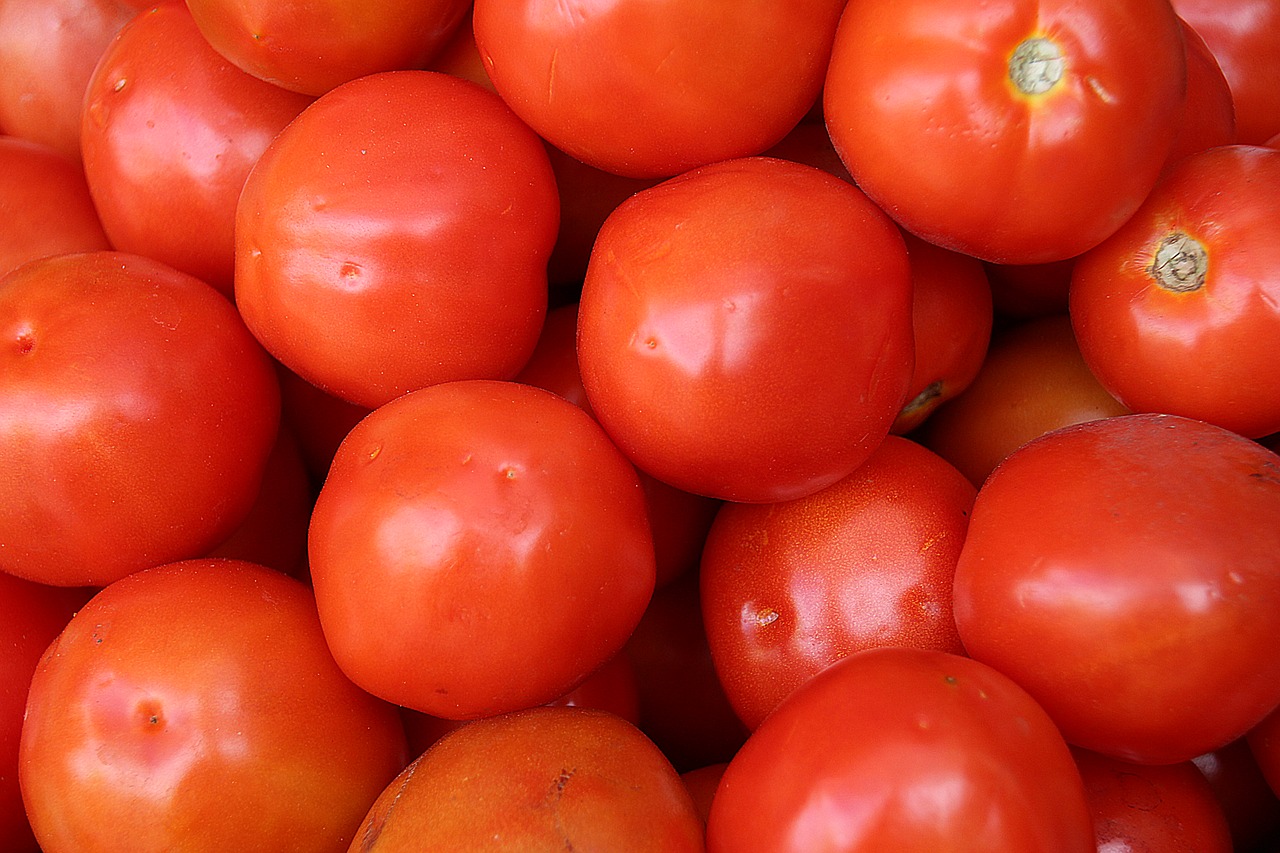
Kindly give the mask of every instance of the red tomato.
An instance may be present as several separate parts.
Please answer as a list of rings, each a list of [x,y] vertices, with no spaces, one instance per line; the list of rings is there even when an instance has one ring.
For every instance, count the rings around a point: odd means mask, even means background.
[[[895,851],[899,853],[933,853],[940,850],[1031,853],[1096,853],[1081,779],[1065,742],[1043,710],[1016,684],[996,670],[968,658],[926,649],[882,648],[861,652],[834,664],[798,690],[761,724],[727,767],[711,806],[707,835],[709,853],[749,851]]]
[[[1242,736],[1280,702],[1280,528],[1280,457],[1255,443],[1214,425],[1170,415],[1135,414],[1113,417],[1060,429],[1027,444],[1002,461],[980,489],[954,579],[955,619],[967,652],[1013,678],[1039,700],[1072,744],[1141,764],[1190,760]]]
[[[590,0],[568,4],[554,0],[476,0],[473,23],[476,42],[496,90],[529,125],[559,149],[599,169],[633,177],[667,177],[713,162],[762,153],[785,136],[804,116],[820,93],[831,42],[844,0],[696,0]]]
[[[1082,354],[1101,384],[1132,410],[1164,412],[1205,420],[1254,438],[1280,430],[1280,360],[1275,358],[1274,346],[1280,335],[1280,246],[1273,237],[1280,228],[1280,151],[1260,146],[1224,146],[1188,156],[1174,165],[1133,218],[1112,237],[1077,260],[1072,277],[1070,311]]]
[[[720,680],[739,717],[752,730],[794,690],[826,666],[861,649],[892,645],[964,653],[952,619],[951,582],[976,490],[960,472],[932,452],[904,438],[889,436],[863,465],[841,481],[806,498],[774,504],[726,504],[718,512],[702,554],[701,601],[709,645]]]
[[[1235,107],[1230,86],[1220,66],[1202,37],[1183,20],[1182,27],[1187,59],[1187,91],[1182,115],[1173,147],[1169,156],[1170,163],[1190,154],[1210,148],[1237,143]]]
[[[1005,0],[957,5],[953,0],[911,0],[905,3],[849,3],[837,32],[824,94],[825,116],[834,144],[857,184],[909,230],[929,241],[993,262],[1027,264],[1071,258],[1106,238],[1134,212],[1154,183],[1171,149],[1184,101],[1186,63],[1180,24],[1167,0]]]
[[[1247,737],[1236,740],[1219,749],[1196,757],[1193,761],[1210,784],[1230,826],[1236,850],[1262,852],[1265,839],[1280,837],[1280,799],[1268,783],[1252,753]]]
[[[70,157],[46,145],[14,137],[0,136],[0,215],[5,225],[0,231],[0,277],[27,261],[58,254],[111,249],[91,196],[81,165]]]
[[[517,383],[476,380],[441,384],[405,395],[373,411],[352,430],[339,449],[312,515],[309,544],[312,578],[326,635],[340,665],[356,683],[384,698],[433,715],[457,719],[481,717],[546,703],[568,691],[620,649],[642,615],[654,587],[654,554],[644,501],[635,471],[587,414],[552,393]]]
[[[727,761],[689,770],[680,775],[693,800],[696,808],[704,824],[708,819],[715,792],[724,773],[727,768]]]
[[[114,248],[156,259],[205,281],[231,296],[234,264],[234,224],[237,201],[249,171],[275,135],[312,100],[258,80],[228,63],[207,44],[181,0],[166,0],[132,19],[107,47],[87,87],[81,136],[85,173],[97,208]]]
[[[1068,306],[1070,281],[1074,258],[1038,264],[1014,265],[985,263],[985,268],[991,285],[994,309],[1001,318],[1012,320],[1029,319],[1067,312]]]
[[[108,586],[76,614],[42,660],[33,679],[22,736],[20,781],[35,833],[45,853],[157,850],[212,851],[345,851],[370,803],[406,763],[404,732],[395,709],[358,690],[342,675],[325,645],[310,592],[303,584],[272,570],[237,561],[197,560],[141,571]]]
[[[246,73],[290,90],[316,96],[356,78],[379,72],[423,67],[445,43],[461,23],[470,5],[466,0],[311,0],[305,3],[279,3],[272,0],[186,0],[202,33],[217,51]]]
[[[119,253],[97,252],[59,256],[29,263],[0,280],[0,339],[5,341],[0,372],[0,524],[0,569],[32,580],[59,585],[103,585],[139,569],[203,554],[227,537],[246,517],[259,491],[266,461],[277,435],[280,409],[278,384],[269,360],[226,298],[202,282],[149,259]]]
[[[696,853],[703,849],[702,826],[687,790],[663,755],[632,724],[604,711],[561,707],[531,709],[471,723],[445,736],[394,779],[371,808],[350,850],[384,853],[415,853],[422,850],[578,850],[617,853]]]
[[[333,396],[307,382],[277,362],[276,366],[282,392],[282,416],[295,433],[313,485],[318,489],[323,482],[336,451],[347,434],[371,410]]]
[[[474,84],[439,72],[404,71],[370,75],[343,85],[318,99],[275,139],[250,174],[240,198],[236,224],[236,300],[247,323],[271,353],[302,378],[339,397],[369,408],[434,382],[476,378],[509,379],[517,373],[535,347],[547,306],[546,264],[559,225],[555,181],[542,143],[495,95]]]
[[[1247,733],[1247,742],[1258,766],[1274,792],[1280,797],[1280,707],[1277,707]]]
[[[595,414],[615,442],[639,468],[684,491],[735,501],[766,502],[801,498],[843,478],[866,459],[884,437],[905,400],[912,367],[911,288],[904,241],[890,220],[853,186],[818,169],[788,161],[761,157],[723,162],[690,172],[632,196],[606,220],[594,247],[579,307],[578,350],[583,383]]]

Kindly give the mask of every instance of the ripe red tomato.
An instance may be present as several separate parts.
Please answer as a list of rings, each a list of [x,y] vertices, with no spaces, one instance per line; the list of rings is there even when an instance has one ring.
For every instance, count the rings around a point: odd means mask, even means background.
[[[1071,287],[1070,312],[1082,355],[1101,384],[1133,411],[1165,412],[1206,420],[1255,439],[1280,430],[1280,359],[1275,358],[1274,345],[1280,337],[1280,246],[1274,238],[1280,226],[1280,151],[1262,146],[1224,146],[1193,154],[1174,164],[1140,209],[1114,236],[1076,260]]]
[[[350,850],[384,853],[415,853],[422,850],[578,850],[617,853],[697,853],[703,849],[702,825],[688,791],[660,751],[631,724],[607,712],[581,708],[552,707],[531,709],[473,722],[443,737],[387,787],[370,810]]]
[[[474,84],[438,72],[404,71],[370,75],[343,85],[316,100],[273,141],[247,178],[237,210],[235,296],[246,322],[273,355],[302,378],[341,398],[370,407],[434,382],[474,378],[511,379],[534,349],[547,307],[546,265],[558,228],[558,201],[554,179],[543,144],[495,95]]]
[[[32,682],[21,743],[20,781],[34,831],[45,853],[71,853],[152,850],[217,851],[345,851],[370,804],[405,764],[405,735],[396,709],[355,688],[338,669],[324,642],[311,593],[303,584],[270,569],[231,560],[196,560],[143,570],[108,586],[75,615],[41,661]]]
[[[1280,707],[1277,707],[1246,734],[1247,742],[1258,766],[1274,792],[1280,797]]]
[[[896,645],[963,653],[952,615],[951,582],[976,490],[958,470],[930,451],[904,438],[889,435],[869,459],[846,478],[806,498],[772,504],[726,504],[719,510],[703,551],[700,576],[703,619],[712,656],[727,696],[745,725],[753,729],[790,693],[829,664],[865,648]]]
[[[857,653],[829,667],[790,696],[754,733],[728,765],[711,806],[706,836],[710,853],[747,851],[897,851],[901,853],[932,853],[942,850],[1024,853],[1096,853],[1082,782],[1066,744],[1048,716],[1022,689],[995,669],[970,659],[934,650],[883,648]]]
[[[1171,149],[1184,101],[1186,62],[1180,23],[1167,0],[1004,0],[956,5],[952,0],[912,0],[906,3],[850,3],[839,24],[824,92],[824,112],[835,147],[857,183],[907,229],[932,242],[993,262],[1027,264],[1071,258],[1101,241],[1129,218],[1150,190]]]
[[[578,353],[583,383],[595,415],[619,447],[642,470],[685,491],[734,501],[765,502],[798,498],[838,481],[863,462],[884,437],[905,400],[913,362],[910,277],[903,239],[890,220],[853,186],[814,167],[760,156],[723,162],[689,172],[630,197],[605,221],[593,250],[579,306]]]
[[[804,116],[820,93],[831,43],[844,0],[696,0],[617,0],[564,3],[557,0],[479,0],[474,5],[473,32],[487,72],[498,92],[529,125],[563,152],[600,169],[634,177],[666,177],[718,161],[762,153],[785,136]]]
[[[1026,444],[1006,458],[980,488],[954,579],[955,619],[967,652],[1021,683],[1046,709],[1072,744],[1138,763],[1169,763],[1191,759],[1240,737],[1280,703],[1280,457],[1248,439],[1207,423],[1170,415],[1133,414],[1107,418],[1060,429]]]
[[[29,579],[59,585],[103,585],[141,568],[201,555],[227,537],[245,519],[259,491],[265,465],[277,435],[280,412],[279,389],[272,364],[229,302],[209,285],[149,259],[110,251],[57,256],[27,263],[0,282],[0,474],[0,569]]]
[[[570,690],[620,649],[642,615],[654,588],[654,551],[637,473],[589,416],[555,394],[518,383],[474,380],[440,384],[409,393],[375,410],[352,430],[338,450],[312,515],[309,544],[312,577],[322,623],[337,661],[354,681],[376,695],[426,713],[456,719],[476,718],[546,703]]]
[[[1238,141],[1235,106],[1230,86],[1219,64],[1205,41],[1193,27],[1182,20],[1182,27],[1187,59],[1187,92],[1175,142],[1169,156],[1170,164],[1189,154],[1217,146],[1234,144]]]
[[[1280,838],[1280,798],[1271,788],[1253,756],[1246,736],[1216,750],[1196,757],[1193,762],[1209,782],[1228,822],[1236,851],[1262,851],[1268,838]]]
[[[86,178],[104,226],[114,248],[156,259],[205,281],[231,296],[234,265],[234,224],[237,201],[249,171],[277,133],[313,99],[261,81],[232,66],[207,44],[181,0],[166,0],[131,19],[106,49],[87,86],[80,137]]]

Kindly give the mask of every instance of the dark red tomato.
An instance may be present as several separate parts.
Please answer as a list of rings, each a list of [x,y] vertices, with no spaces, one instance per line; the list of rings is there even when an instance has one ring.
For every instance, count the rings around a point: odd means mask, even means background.
[[[906,237],[913,292],[914,368],[907,402],[894,421],[891,431],[902,435],[918,427],[943,403],[965,390],[979,372],[987,353],[994,320],[991,289],[983,264],[973,257],[950,251],[921,240],[907,232]]]
[[[343,85],[318,99],[275,139],[250,174],[240,198],[236,230],[236,300],[249,327],[284,365],[327,392],[369,408],[435,382],[472,378],[511,379],[525,363],[536,344],[547,306],[546,264],[558,229],[558,195],[543,143],[493,94],[470,82],[440,72],[404,71],[370,75]]]
[[[1140,764],[1186,761],[1238,739],[1280,702],[1280,456],[1219,426],[1171,415],[1136,414],[1107,418],[1060,429],[1026,444],[1006,458],[980,488],[954,580],[955,619],[967,652],[1019,682],[1044,706],[1072,744]]]
[[[687,173],[632,196],[606,219],[593,250],[579,308],[578,353],[583,383],[597,419],[638,468],[684,491],[735,501],[768,502],[799,498],[840,480],[868,458],[885,435],[905,400],[913,362],[910,276],[903,239],[895,225],[854,186],[814,167],[772,158],[759,157],[722,162]]]
[[[703,617],[711,654],[728,698],[744,723],[752,730],[794,690],[829,664],[863,649],[893,645],[964,653],[952,617],[951,582],[976,490],[962,474],[936,454],[904,438],[890,435],[863,465],[841,481],[806,498],[773,504],[724,504],[715,519],[703,551],[700,576]]]
[[[324,630],[339,664],[357,684],[386,699],[429,714],[456,719],[476,718],[543,704],[569,691],[620,649],[643,613],[654,588],[654,555],[645,504],[636,472],[588,414],[552,393],[519,383],[475,380],[435,385],[403,396],[373,411],[353,429],[338,450],[312,515],[309,544],[312,577]]]
[[[1203,39],[1212,52],[1230,86],[1235,109],[1238,143],[1259,144],[1280,131],[1280,57],[1273,48],[1280,37],[1280,6],[1268,0],[1172,0],[1173,8]]]
[[[1110,239],[1076,260],[1071,286],[1070,311],[1081,353],[1101,384],[1133,411],[1165,412],[1205,420],[1254,438],[1280,430],[1280,361],[1273,348],[1280,335],[1280,244],[1273,238],[1280,228],[1280,151],[1262,146],[1224,146],[1193,154],[1174,164],[1135,216]]]
[[[295,433],[314,488],[318,489],[323,482],[336,451],[347,434],[371,410],[333,396],[307,382],[277,362],[276,366],[282,394],[282,416]]]
[[[234,266],[234,226],[236,205],[246,177],[273,137],[312,100],[256,79],[227,62],[206,43],[181,0],[167,0],[132,19],[106,49],[87,87],[81,137],[85,172],[98,212],[115,248],[156,259],[203,280],[231,296]]]
[[[269,569],[231,560],[195,560],[136,573],[107,587],[75,615],[40,663],[33,680],[22,734],[20,782],[35,833],[45,853],[163,850],[206,851],[346,851],[365,811],[406,762],[404,731],[395,709],[354,687],[337,668],[324,641],[311,594],[302,583]]]
[[[1235,107],[1230,86],[1219,64],[1204,40],[1195,29],[1183,20],[1182,27],[1187,59],[1187,89],[1182,116],[1169,158],[1171,164],[1186,155],[1214,147],[1237,143]]]
[[[1093,819],[1098,850],[1117,853],[1139,853],[1145,851],[1168,853],[1233,853],[1233,844],[1226,818],[1207,780],[1190,760],[1164,765],[1139,765],[1084,750],[1073,750],[1084,784]]]
[[[929,650],[884,647],[858,653],[829,667],[793,694],[757,729],[727,767],[712,803],[706,836],[710,853],[739,853],[746,850],[929,853],[944,850],[990,853],[1095,853],[1092,826],[1080,777],[1066,743],[1042,709],[1016,684],[996,670],[965,657]]]
[[[134,5],[118,0],[6,0],[0,4],[0,125],[5,133],[44,144],[78,161],[80,157],[81,116],[85,90],[98,60],[118,30],[136,14]]]
[[[1236,850],[1262,853],[1264,841],[1269,838],[1280,838],[1280,800],[1267,781],[1254,757],[1246,737],[1238,739],[1217,750],[1196,757],[1193,761],[1210,784],[1229,824]]]
[[[0,569],[41,582],[62,585],[103,585],[145,567],[201,555],[226,538],[245,519],[260,489],[264,468],[277,434],[280,415],[279,388],[271,363],[229,302],[209,285],[151,260],[120,253],[100,252],[58,256],[28,263],[0,281],[0,503]]]
[[[202,33],[217,51],[247,73],[287,89],[316,97],[343,83],[372,73],[423,67],[446,42],[464,18],[470,4],[467,0],[312,0],[306,3],[279,3],[272,0],[186,0]]]
[[[724,773],[727,768],[727,762],[721,762],[686,771],[681,774],[681,778],[693,799],[695,806],[704,824],[708,819],[715,792]]]
[[[0,848],[9,853],[35,853],[37,846],[28,821],[18,781],[19,745],[30,682],[40,659],[50,642],[59,634],[78,608],[92,597],[93,589],[55,587],[31,582],[0,572]]]
[[[605,711],[558,707],[532,709],[473,722],[445,736],[394,780],[372,806],[351,848],[352,853],[413,853],[423,850],[576,850],[618,853],[696,853],[703,849],[702,825],[688,791],[660,751],[631,724]]]
[[[820,118],[816,121],[804,120],[794,128],[780,141],[766,152],[766,156],[789,160],[813,166],[848,181],[852,180],[847,169],[837,154],[825,127]]]
[[[599,169],[635,177],[667,177],[713,162],[762,153],[785,136],[804,116],[820,93],[832,38],[845,0],[792,0],[786,4],[760,0],[602,0],[568,3],[550,0],[477,0],[473,23],[476,42],[496,90],[528,124],[557,148]]]
[[[1017,321],[1067,312],[1071,274],[1074,258],[1039,264],[1015,265],[985,263],[985,267],[992,290],[993,306],[1000,319]]]
[[[939,245],[999,263],[1030,264],[1071,258],[1103,240],[1132,214],[1150,190],[1171,149],[1183,107],[1187,70],[1180,23],[1167,0],[1006,0],[958,5],[950,0],[912,0],[906,3],[849,3],[839,25],[824,89],[824,112],[835,147],[859,186],[911,231]]]
[[[1279,706],[1247,733],[1247,742],[1258,766],[1274,792],[1280,797],[1280,708]]]
[[[80,163],[48,145],[9,136],[0,136],[0,219],[5,223],[0,232],[0,277],[27,261],[58,254],[102,250],[111,248],[94,204]]]
[[[1057,428],[1099,418],[1125,414],[1129,411],[1100,385],[1081,357],[1067,315],[1059,314],[1023,322],[996,332],[979,372],[965,391],[937,410],[912,436],[954,465],[978,487],[1004,457],[1032,439]]]

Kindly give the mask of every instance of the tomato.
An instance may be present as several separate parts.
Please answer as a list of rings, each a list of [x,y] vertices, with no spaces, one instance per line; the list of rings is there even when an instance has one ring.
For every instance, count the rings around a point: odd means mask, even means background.
[[[1268,783],[1253,755],[1246,735],[1214,751],[1196,757],[1193,761],[1210,784],[1229,824],[1236,849],[1240,851],[1254,850],[1262,851],[1265,839],[1280,837],[1280,799]]]
[[[645,609],[654,588],[654,552],[644,501],[635,471],[587,414],[552,393],[517,383],[473,380],[439,384],[405,395],[375,410],[355,427],[340,446],[312,514],[309,541],[312,578],[325,635],[343,671],[371,693],[419,711],[454,719],[476,718],[546,703],[572,689],[621,648]]]
[[[785,136],[804,116],[820,93],[832,38],[845,0],[796,0],[783,4],[761,0],[586,0],[570,3],[545,0],[479,0],[474,5],[474,37],[495,89],[530,126],[560,150],[599,169],[633,177],[667,177],[714,162],[762,153]]]
[[[1183,112],[1174,144],[1169,156],[1169,163],[1175,162],[1183,156],[1217,146],[1237,143],[1236,112],[1230,85],[1211,50],[1197,31],[1183,20],[1182,27],[1187,59],[1187,89]]]
[[[1192,759],[1242,736],[1280,702],[1280,507],[1280,457],[1256,443],[1207,423],[1171,415],[1133,414],[1103,419],[1056,430],[1019,448],[998,466],[979,491],[954,580],[955,619],[966,651],[1019,682],[1043,705],[1072,744],[1137,763],[1170,763]]]
[[[1186,63],[1180,24],[1167,0],[1006,0],[958,5],[950,0],[912,0],[904,4],[849,3],[838,28],[824,90],[824,111],[833,143],[857,184],[910,231],[929,241],[996,263],[1030,264],[1071,258],[1103,240],[1133,213],[1154,184],[1172,146],[1184,102]]]
[[[273,355],[302,378],[338,397],[371,408],[425,384],[459,379],[511,379],[535,347],[547,305],[546,265],[558,228],[558,197],[544,146],[495,95],[474,84],[438,72],[404,71],[370,75],[340,86],[315,101],[273,141],[247,178],[237,209],[235,297],[246,322]]]
[[[278,383],[269,359],[245,327],[232,305],[209,285],[149,259],[110,251],[56,256],[28,263],[0,281],[0,481],[0,569],[32,580],[59,585],[102,585],[146,567],[200,555],[226,538],[246,517],[259,491],[266,462],[277,435],[280,409]]]
[[[347,434],[372,409],[348,402],[332,395],[307,382],[277,362],[277,374],[280,381],[282,400],[282,416],[296,435],[313,486],[318,489],[323,482],[336,451]]]
[[[14,137],[0,136],[0,214],[4,217],[5,227],[0,230],[0,277],[27,261],[58,254],[111,249],[91,196],[82,168],[77,161],[47,145]]]
[[[1246,734],[1248,744],[1257,764],[1273,791],[1280,797],[1280,706],[1269,714]]]
[[[562,707],[532,709],[473,722],[447,735],[401,773],[372,805],[351,850],[405,853],[423,850],[587,850],[668,853],[702,850],[702,826],[687,790],[661,752],[631,724],[605,711]]]
[[[897,645],[964,653],[952,619],[951,580],[977,490],[960,472],[932,452],[904,438],[889,436],[863,465],[841,481],[805,498],[773,504],[725,504],[717,515],[703,551],[700,580],[704,624],[717,673],[738,716],[752,730],[790,693],[830,663],[866,648]]]
[[[727,161],[692,171],[632,196],[608,217],[595,243],[579,306],[578,353],[583,384],[595,415],[614,441],[640,469],[685,491],[733,501],[766,502],[798,498],[838,481],[867,459],[885,435],[905,400],[913,362],[909,266],[902,237],[887,216],[853,186],[818,169],[788,161],[761,157]]]
[[[993,306],[1000,319],[1010,322],[1061,313],[1065,314],[1068,310],[1070,281],[1074,258],[1036,264],[1019,264],[1015,265],[985,263],[985,267],[992,290]]]
[[[470,4],[464,0],[375,0],[356,3],[345,0],[313,0],[307,3],[277,3],[270,0],[186,0],[201,32],[215,49],[244,72],[292,91],[317,96],[343,83],[372,73],[423,67],[446,42],[464,18]]]
[[[711,806],[707,830],[708,851],[900,851],[906,853],[942,851],[1096,852],[1081,778],[1066,744],[1048,716],[1019,686],[993,668],[964,657],[934,650],[883,648],[859,652],[829,667],[790,696],[751,736],[726,769]]]
[[[704,824],[708,819],[715,792],[724,773],[727,768],[727,762],[721,762],[683,772],[681,778],[694,802],[696,808]]]
[[[1133,218],[1111,238],[1076,261],[1071,286],[1071,317],[1083,357],[1102,385],[1132,410],[1165,412],[1209,421],[1252,438],[1280,431],[1280,364],[1272,349],[1280,333],[1280,247],[1273,238],[1280,225],[1280,151],[1260,146],[1223,146],[1188,156],[1175,164]]]
[[[45,145],[79,161],[81,118],[85,89],[99,59],[117,32],[137,13],[133,4],[118,0],[6,0],[0,4],[0,125],[6,133]]]
[[[261,81],[228,64],[202,37],[182,0],[166,0],[130,20],[106,49],[88,83],[80,135],[86,178],[107,233],[116,249],[153,258],[210,283],[231,296],[234,264],[234,221],[237,202],[246,177],[273,137],[312,100]]]
[[[20,781],[32,824],[44,853],[156,850],[217,851],[346,850],[366,809],[406,762],[404,732],[395,709],[358,690],[342,675],[326,647],[311,594],[304,585],[275,571],[234,560],[195,560],[142,571],[109,585],[80,610],[45,654],[33,678],[21,740]]]

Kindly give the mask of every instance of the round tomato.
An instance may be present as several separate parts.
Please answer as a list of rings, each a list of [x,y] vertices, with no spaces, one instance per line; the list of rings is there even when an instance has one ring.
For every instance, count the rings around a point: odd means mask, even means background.
[[[844,0],[697,0],[591,0],[567,3],[556,0],[477,0],[473,23],[476,42],[495,89],[532,128],[562,151],[600,169],[634,177],[667,177],[713,162],[761,153],[784,137],[803,117],[820,94],[831,42]]]
[[[798,498],[838,481],[862,463],[885,437],[907,394],[914,358],[909,267],[903,240],[895,225],[855,187],[816,168],[782,160],[758,157],[722,162],[686,173],[632,196],[607,218],[593,249],[579,306],[578,353],[583,383],[596,418],[637,467],[685,491],[734,501],[767,502]]]
[[[1219,64],[1201,35],[1183,20],[1182,27],[1187,59],[1187,89],[1183,112],[1174,144],[1169,156],[1170,164],[1189,154],[1217,146],[1233,144],[1238,141],[1235,106],[1230,86]]]
[[[1280,430],[1280,359],[1275,358],[1275,344],[1280,335],[1280,245],[1274,238],[1280,227],[1280,150],[1259,146],[1222,146],[1185,157],[1173,166],[1135,215],[1111,238],[1076,260],[1071,284],[1070,313],[1082,356],[1102,385],[1132,410],[1170,413],[1205,420],[1254,438]]]
[[[229,536],[247,516],[259,492],[266,462],[277,436],[280,413],[279,386],[271,363],[227,299],[207,284],[149,259],[111,251],[56,256],[26,264],[0,280],[0,507],[0,570],[41,582],[62,585],[102,585],[148,566],[199,556]]]
[[[711,805],[707,834],[708,853],[815,851],[926,853],[947,850],[981,853],[1097,853],[1082,783],[1069,749],[1048,716],[1021,688],[999,672],[974,660],[934,650],[883,648],[860,652],[832,665],[791,695],[751,736],[726,769]]]
[[[379,696],[426,713],[456,719],[476,718],[546,703],[570,690],[621,648],[642,615],[654,588],[654,553],[644,500],[636,473],[595,422],[580,409],[552,393],[517,383],[474,380],[440,384],[409,393],[375,410],[351,431],[338,450],[312,515],[309,542],[311,573],[322,623],[337,661],[354,681]]]
[[[1141,764],[1186,761],[1240,737],[1280,703],[1280,480],[1280,457],[1256,443],[1211,424],[1171,415],[1134,414],[1101,419],[1056,430],[1017,449],[998,466],[980,489],[956,570],[953,595],[957,626],[967,652],[1013,678],[1039,700],[1072,744]]]
[[[1070,258],[1103,240],[1134,212],[1154,183],[1171,149],[1184,102],[1186,63],[1180,23],[1167,0],[1005,0],[957,5],[951,0],[911,0],[905,3],[849,3],[838,27],[824,93],[824,111],[833,142],[857,184],[911,231],[927,240],[993,262],[1027,264]]]
[[[341,398],[370,407],[434,382],[471,378],[511,379],[535,347],[547,307],[546,266],[558,229],[558,195],[543,143],[490,91],[440,72],[404,71],[370,75],[338,87],[318,99],[273,140],[246,180],[236,214],[235,297],[246,322],[273,355],[304,379]]]
[[[369,804],[406,763],[405,735],[396,709],[357,689],[338,669],[325,643],[311,593],[302,583],[267,568],[232,560],[193,560],[138,572],[106,587],[75,615],[41,661],[32,682],[21,742],[20,782],[34,831],[45,853],[132,851],[346,851]]]

